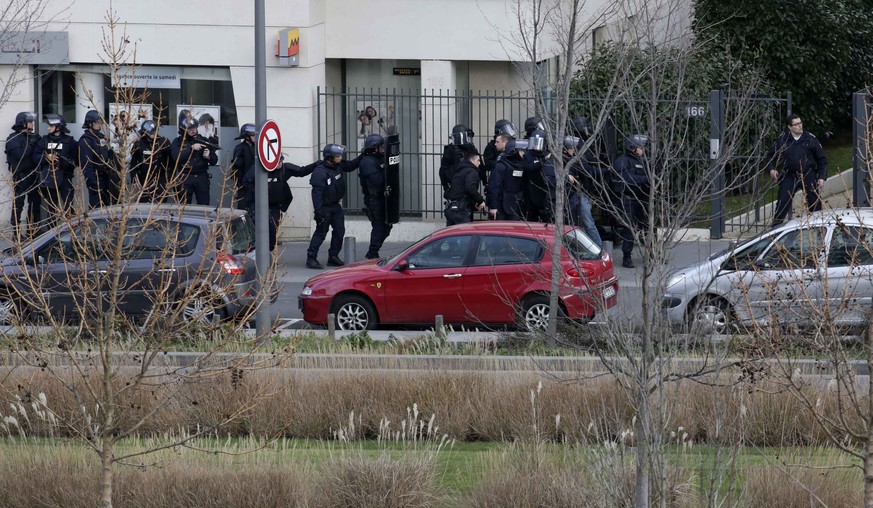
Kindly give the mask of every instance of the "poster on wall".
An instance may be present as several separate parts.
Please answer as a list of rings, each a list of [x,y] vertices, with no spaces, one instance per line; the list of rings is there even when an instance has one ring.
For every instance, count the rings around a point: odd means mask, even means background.
[[[221,144],[217,134],[220,132],[220,106],[214,105],[189,105],[179,104],[176,108],[176,117],[181,120],[181,114],[183,110],[187,110],[191,113],[192,117],[197,119],[199,123],[198,130],[199,135],[216,144]]]
[[[396,133],[395,120],[395,107],[393,101],[383,100],[366,101],[362,100],[356,100],[356,136],[358,140],[358,151],[362,150],[365,138],[372,134],[378,134],[385,136]]]
[[[110,126],[116,125],[116,122],[126,122],[129,127],[133,127],[138,131],[143,121],[153,119],[153,108],[152,104],[143,104],[109,103],[109,117],[106,122]]]

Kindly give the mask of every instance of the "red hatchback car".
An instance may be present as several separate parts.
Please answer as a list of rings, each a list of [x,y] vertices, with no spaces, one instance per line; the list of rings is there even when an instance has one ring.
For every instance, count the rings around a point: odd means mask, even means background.
[[[490,221],[452,226],[433,233],[391,258],[365,261],[320,274],[308,280],[299,298],[299,305],[307,323],[326,326],[329,313],[335,314],[337,327],[343,330],[375,329],[379,324],[433,325],[436,315],[442,315],[446,324],[500,325],[515,324],[528,329],[543,329],[548,321],[550,284],[555,226],[537,223]],[[614,306],[617,300],[618,282],[610,255],[599,248],[581,229],[568,226],[562,236],[560,306],[564,317],[583,321],[591,319],[598,312]]]

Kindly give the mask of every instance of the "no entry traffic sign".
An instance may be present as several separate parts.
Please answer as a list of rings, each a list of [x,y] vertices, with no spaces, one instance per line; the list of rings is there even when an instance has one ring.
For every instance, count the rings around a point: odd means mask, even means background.
[[[281,154],[282,150],[280,130],[276,122],[272,120],[267,120],[263,125],[259,133],[257,142],[258,152],[258,156],[262,164],[267,171],[273,171],[281,165]]]

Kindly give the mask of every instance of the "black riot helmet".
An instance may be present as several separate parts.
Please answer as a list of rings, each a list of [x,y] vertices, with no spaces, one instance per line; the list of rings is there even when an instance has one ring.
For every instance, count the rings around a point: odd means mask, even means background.
[[[520,140],[512,139],[507,142],[503,152],[505,156],[509,157],[513,156],[517,154],[519,150],[524,150],[528,149],[528,140]]]
[[[586,139],[592,135],[593,128],[589,119],[585,117],[578,116],[573,118],[572,123],[574,132],[576,136]]]
[[[25,129],[28,123],[35,121],[36,117],[35,113],[29,112],[21,112],[16,115],[15,123],[12,127],[13,130],[18,131]]]
[[[328,160],[336,156],[342,156],[345,154],[346,150],[344,146],[337,144],[327,144],[323,149],[323,159]]]
[[[515,125],[510,121],[505,119],[501,119],[495,123],[494,132],[494,136],[503,135],[507,135],[513,138],[518,138],[518,131]]]
[[[625,138],[625,147],[627,151],[632,152],[637,148],[645,148],[649,140],[648,136],[643,135],[639,134],[634,134],[636,135],[629,136]]]
[[[83,121],[82,128],[86,129],[90,129],[95,121],[96,122],[101,121],[100,114],[95,110],[89,110],[86,114]]]
[[[382,135],[376,134],[369,134],[365,140],[364,145],[364,151],[370,151],[383,145],[384,143],[384,139]]]
[[[196,129],[199,125],[199,123],[197,119],[191,116],[186,116],[180,120],[179,129],[179,135],[185,134],[188,130],[192,129]]]
[[[541,118],[537,116],[529,117],[525,122],[525,128],[526,136],[530,137],[533,132],[537,130],[544,131],[545,129],[544,125]]]
[[[543,130],[535,129],[530,135],[527,140],[528,142],[528,149],[536,153],[541,154],[546,151],[546,134]]]
[[[56,126],[62,132],[66,134],[70,132],[67,127],[65,119],[62,115],[58,114],[47,114],[43,116],[45,121],[48,125]]]
[[[254,137],[257,136],[258,131],[256,126],[251,123],[244,123],[240,128],[240,132],[238,136],[234,139],[238,140],[243,139],[250,136]]]
[[[140,130],[140,134],[147,134],[150,136],[156,135],[157,131],[157,125],[155,121],[151,120],[145,120],[142,124]]]
[[[472,139],[476,134],[464,124],[457,124],[452,129],[451,141],[453,145],[460,146],[472,144]]]

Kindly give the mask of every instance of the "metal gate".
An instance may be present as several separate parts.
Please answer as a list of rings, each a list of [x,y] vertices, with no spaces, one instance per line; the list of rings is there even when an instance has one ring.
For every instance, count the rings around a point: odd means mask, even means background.
[[[866,88],[853,94],[853,145],[854,149],[853,158],[853,205],[857,207],[870,207],[870,162],[868,158],[873,140],[873,129],[871,129],[871,121],[873,121],[873,90]]]
[[[481,151],[491,138],[494,123],[500,119],[511,119],[520,129],[525,119],[536,114],[536,98],[532,92],[463,91],[375,89],[319,89],[317,123],[319,148],[327,143],[339,143],[347,146],[352,153],[359,153],[368,134],[399,134],[401,143],[401,216],[428,219],[442,219],[443,200],[438,171],[444,146],[448,141],[452,126],[462,122],[476,132],[476,144]],[[700,172],[699,168],[714,168],[719,176],[712,183],[712,197],[694,221],[711,226],[713,238],[720,238],[726,227],[764,228],[760,207],[771,191],[763,179],[754,178],[741,189],[749,212],[734,221],[725,218],[747,210],[736,210],[728,205],[724,180],[733,181],[732,168],[758,164],[766,151],[760,145],[772,142],[791,108],[790,94],[785,98],[757,97],[741,101],[724,90],[714,90],[708,98],[682,102],[688,141],[682,148],[677,164],[680,170],[698,171],[703,178],[712,172]],[[601,133],[598,145],[605,163],[611,164],[613,157],[622,151],[622,138],[642,128],[633,101],[610,107],[610,118]],[[753,119],[743,125],[746,140],[739,142],[732,160],[712,156],[713,143],[720,143],[741,114]],[[570,112],[596,118],[601,108],[595,99],[571,98]],[[349,214],[361,213],[362,199],[358,178],[350,178],[346,203]],[[676,108],[676,101],[664,101],[664,107]],[[677,195],[668,198],[679,200],[685,196]]]

